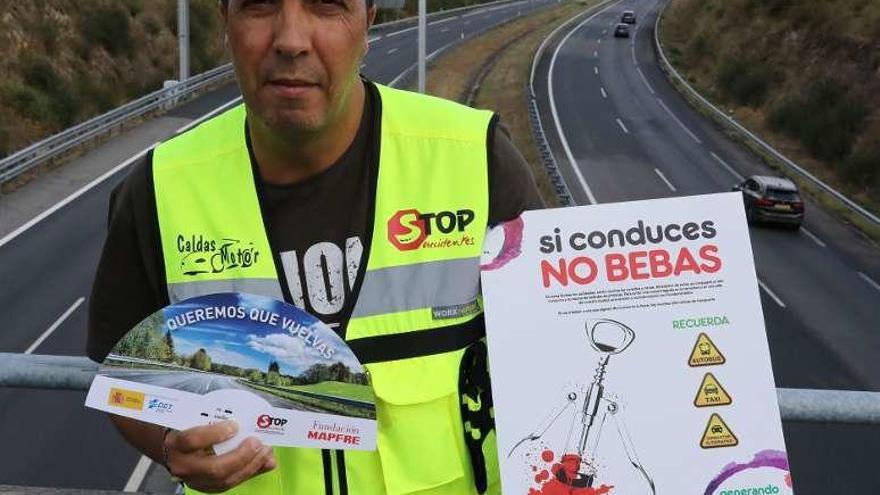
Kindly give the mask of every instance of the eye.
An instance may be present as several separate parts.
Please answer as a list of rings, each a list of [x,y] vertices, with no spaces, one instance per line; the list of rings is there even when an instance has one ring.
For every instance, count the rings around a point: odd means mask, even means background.
[[[347,0],[315,0],[315,4],[322,10],[334,12],[346,9],[347,5]]]
[[[240,4],[240,10],[248,12],[263,12],[268,11],[275,8],[280,0],[242,0]]]

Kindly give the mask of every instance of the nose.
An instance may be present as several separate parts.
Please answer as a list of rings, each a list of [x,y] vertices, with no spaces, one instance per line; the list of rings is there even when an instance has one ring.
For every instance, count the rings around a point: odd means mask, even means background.
[[[283,0],[275,24],[275,34],[273,42],[273,49],[279,55],[286,58],[295,58],[307,53],[311,50],[311,43],[313,28],[312,20],[302,0]]]

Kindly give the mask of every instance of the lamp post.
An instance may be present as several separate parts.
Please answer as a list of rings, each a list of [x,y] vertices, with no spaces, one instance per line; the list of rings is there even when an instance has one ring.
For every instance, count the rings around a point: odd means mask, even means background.
[[[418,89],[420,93],[426,93],[426,75],[425,71],[426,57],[426,0],[419,0],[419,17],[418,21],[419,25],[418,32]]]
[[[189,76],[189,17],[188,0],[178,0],[178,34],[179,56],[179,81],[184,82]]]

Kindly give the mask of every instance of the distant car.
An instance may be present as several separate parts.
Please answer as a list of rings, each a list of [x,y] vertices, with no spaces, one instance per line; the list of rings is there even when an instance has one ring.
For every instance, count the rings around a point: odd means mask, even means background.
[[[630,29],[628,24],[618,23],[615,28],[614,33],[614,38],[628,38],[630,35]]]
[[[634,12],[630,10],[628,10],[623,12],[621,19],[621,23],[630,24],[636,24],[636,17]]]
[[[749,177],[741,183],[734,186],[733,190],[742,192],[747,219],[750,224],[761,222],[776,223],[784,225],[796,230],[802,225],[804,216],[804,204],[800,196],[797,186],[789,179],[778,177],[754,175]]]

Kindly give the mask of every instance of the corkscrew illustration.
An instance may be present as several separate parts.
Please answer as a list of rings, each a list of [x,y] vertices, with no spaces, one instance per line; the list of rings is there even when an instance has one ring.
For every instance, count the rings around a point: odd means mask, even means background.
[[[553,469],[553,476],[562,483],[574,488],[584,488],[593,487],[596,480],[596,463],[598,446],[607,418],[611,417],[630,464],[644,479],[650,489],[651,494],[656,495],[656,488],[653,479],[639,458],[621,413],[618,399],[607,394],[604,385],[607,369],[611,356],[622,353],[635,341],[635,332],[625,324],[611,319],[587,320],[586,333],[589,343],[600,355],[592,380],[580,399],[578,391],[570,391],[560,406],[553,410],[534,431],[517,442],[508,453],[509,458],[521,445],[540,440],[565,412],[580,405],[569,430],[561,461]]]

